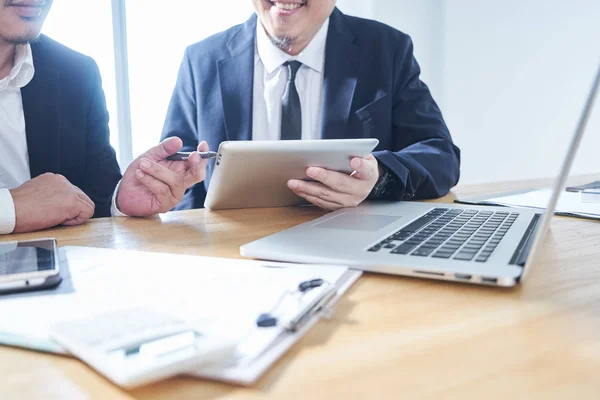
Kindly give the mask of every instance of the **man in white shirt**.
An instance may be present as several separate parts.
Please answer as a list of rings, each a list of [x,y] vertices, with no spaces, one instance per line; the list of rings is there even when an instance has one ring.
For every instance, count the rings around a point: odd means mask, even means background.
[[[350,164],[354,172],[348,175],[319,168],[307,168],[307,174],[312,180],[289,180],[288,185],[296,194],[321,207],[330,210],[355,206],[367,199],[406,200],[439,197],[447,193],[459,180],[460,151],[453,143],[441,113],[425,84],[419,80],[420,69],[413,55],[412,41],[408,35],[378,22],[345,15],[335,7],[335,0],[252,0],[256,13],[249,20],[188,47],[182,63],[163,131],[163,138],[175,136],[181,137],[187,150],[206,140],[211,148],[217,148],[223,140],[337,139],[373,137],[379,139],[379,145],[370,157],[351,159]],[[189,190],[177,209],[202,207],[214,165],[209,164],[206,180]]]
[[[206,163],[195,153],[188,162],[173,162],[164,160],[179,150],[183,144],[179,138],[168,139],[133,161],[122,176],[109,140],[108,119],[98,68],[92,59],[75,52],[40,34],[42,25],[52,5],[52,0],[0,0],[0,234],[33,231],[59,225],[78,225],[93,217],[104,217],[112,215],[144,216],[167,211],[180,201],[187,187],[204,180]],[[205,142],[196,147],[201,151],[209,150]]]

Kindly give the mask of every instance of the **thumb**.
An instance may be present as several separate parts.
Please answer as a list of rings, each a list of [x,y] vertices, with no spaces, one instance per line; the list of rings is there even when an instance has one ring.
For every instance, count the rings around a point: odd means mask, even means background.
[[[151,160],[156,162],[161,161],[174,154],[182,148],[183,144],[181,139],[177,137],[171,137],[164,140],[156,146],[152,148],[142,155],[143,158],[147,158]]]
[[[352,175],[352,177],[363,180],[376,180],[378,175],[378,167],[377,160],[370,154],[367,158],[361,158],[357,157],[352,159],[350,165],[354,172]]]

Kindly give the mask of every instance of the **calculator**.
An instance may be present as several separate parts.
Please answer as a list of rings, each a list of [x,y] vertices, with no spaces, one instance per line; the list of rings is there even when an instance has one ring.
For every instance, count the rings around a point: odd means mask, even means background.
[[[50,337],[66,350],[96,370],[114,383],[125,388],[133,388],[193,370],[197,367],[221,361],[232,354],[235,347],[229,342],[204,335],[185,322],[168,314],[142,308],[135,308],[99,314],[80,319],[58,323],[50,328]]]

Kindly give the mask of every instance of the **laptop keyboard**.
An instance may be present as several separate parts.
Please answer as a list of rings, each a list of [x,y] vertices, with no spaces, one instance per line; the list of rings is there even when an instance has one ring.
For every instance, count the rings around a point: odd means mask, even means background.
[[[394,254],[408,255],[420,257],[429,257],[467,261],[486,262],[492,254],[519,215],[518,213],[483,211],[464,209],[435,208],[429,212],[370,248],[367,251],[374,252],[387,250]]]

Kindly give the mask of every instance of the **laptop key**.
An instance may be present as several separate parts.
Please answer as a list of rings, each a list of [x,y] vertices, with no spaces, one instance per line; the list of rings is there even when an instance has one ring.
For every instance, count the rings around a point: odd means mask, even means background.
[[[400,245],[390,253],[397,254],[403,254],[405,255],[409,253],[415,248],[417,247],[417,244],[411,244],[405,243],[401,245]]]
[[[420,218],[414,221],[402,229],[401,229],[399,233],[412,232],[412,233],[416,232],[421,228],[426,225],[430,222],[436,218],[428,217],[420,217]]]
[[[475,254],[476,253],[467,253],[459,252],[454,258],[455,260],[470,261],[474,258]]]
[[[436,252],[436,253],[432,255],[432,257],[437,258],[449,259],[452,255],[454,253],[444,252]]]
[[[432,253],[434,249],[432,248],[420,248],[416,250],[410,255],[419,256],[428,256]]]

